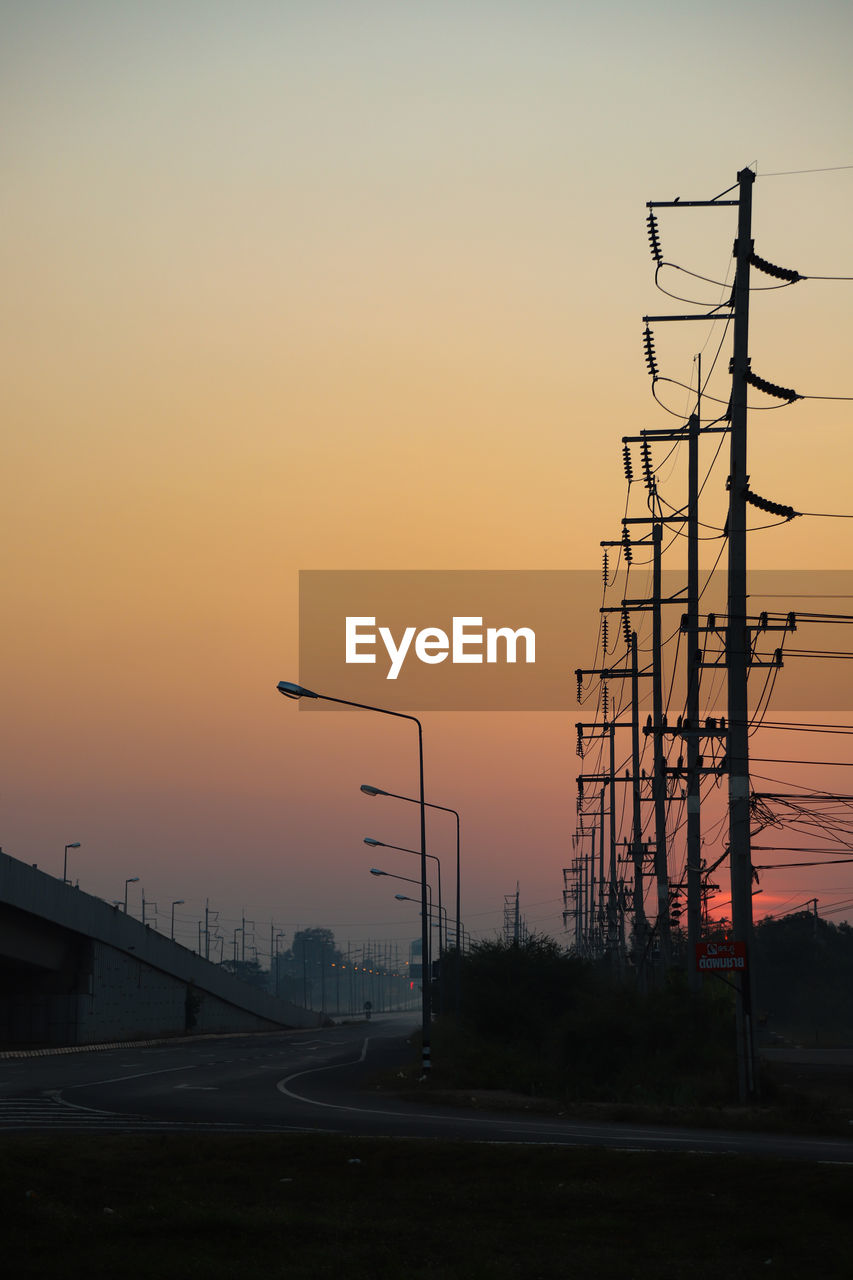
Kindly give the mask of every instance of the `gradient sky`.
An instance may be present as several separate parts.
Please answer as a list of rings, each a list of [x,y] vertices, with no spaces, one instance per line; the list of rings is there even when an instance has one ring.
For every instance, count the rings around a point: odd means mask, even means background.
[[[756,252],[805,274],[852,275],[850,147],[852,10],[843,0],[581,5],[553,0],[382,2],[8,0],[0,5],[0,145],[5,181],[3,254],[5,646],[1,838],[5,851],[60,875],[64,843],[81,888],[116,899],[134,874],[161,915],[180,897],[179,936],[191,943],[206,897],[229,935],[245,907],[263,946],[271,916],[290,938],[298,926],[329,924],[339,941],[417,936],[417,916],[369,876],[363,835],[414,846],[416,810],[360,795],[362,781],[412,795],[418,782],[411,727],[368,716],[303,716],[274,693],[277,679],[296,678],[298,569],[595,568],[624,511],[620,435],[673,422],[653,401],[641,351],[642,314],[681,308],[655,291],[644,223],[646,199],[712,198],[754,164]],[[562,880],[575,823],[574,715],[428,715],[425,727],[428,796],[464,813],[464,920],[475,936],[500,928],[504,897],[516,888],[530,927],[559,932]],[[755,297],[752,315],[752,367],[764,377],[811,394],[850,395],[851,284],[818,281]],[[850,512],[849,403],[811,400],[752,420],[749,465],[757,492],[811,512]],[[849,569],[851,522],[806,518],[752,539],[754,565]],[[734,216],[685,210],[660,215],[665,256],[720,282],[730,272]],[[657,327],[661,371],[689,384],[696,350],[713,348],[710,325]],[[787,880],[774,901],[853,899],[853,875],[843,868]],[[721,290],[680,276],[671,291],[717,302]],[[708,485],[706,519],[720,516],[726,469]],[[452,831],[434,820],[431,850],[452,849]],[[591,616],[589,653],[569,655],[571,667],[591,662],[598,620]],[[673,410],[690,411],[687,394],[671,387]],[[412,874],[404,854],[386,868]]]

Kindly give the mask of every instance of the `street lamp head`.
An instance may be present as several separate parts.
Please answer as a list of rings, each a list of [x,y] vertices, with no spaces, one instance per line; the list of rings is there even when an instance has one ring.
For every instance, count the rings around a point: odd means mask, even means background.
[[[175,900],[172,902],[172,906],[180,905],[184,905],[185,900]]]
[[[389,874],[383,870],[375,868],[370,868],[370,874],[376,876],[384,876]]]
[[[388,793],[378,788],[366,784],[362,784],[360,789],[364,794],[372,796],[383,795],[387,795]]]
[[[66,849],[76,849],[81,847],[81,842],[73,842],[66,845],[65,846]]]
[[[294,699],[298,699],[305,697],[317,699],[320,695],[297,684],[280,680],[277,685],[278,691],[285,696]]]
[[[139,877],[131,877],[126,880],[126,884],[134,883],[139,881]]]
[[[395,899],[401,901],[415,901],[407,895],[399,894],[395,894]]]
[[[383,842],[377,840],[369,837],[365,837],[363,842],[368,845],[374,847],[385,847]]]

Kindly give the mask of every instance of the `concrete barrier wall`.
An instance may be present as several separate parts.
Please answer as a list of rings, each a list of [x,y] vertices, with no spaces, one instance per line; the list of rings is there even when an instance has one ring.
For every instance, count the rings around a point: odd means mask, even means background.
[[[126,915],[120,910],[0,851],[0,901],[19,912],[17,933],[27,930],[27,915],[32,919],[27,961],[38,961],[38,944],[31,941],[44,936],[44,921],[92,941],[87,973],[77,974],[77,1030],[74,1042],[87,1043],[174,1033],[248,1030],[317,1026],[322,1017],[244,983],[225,970]]]

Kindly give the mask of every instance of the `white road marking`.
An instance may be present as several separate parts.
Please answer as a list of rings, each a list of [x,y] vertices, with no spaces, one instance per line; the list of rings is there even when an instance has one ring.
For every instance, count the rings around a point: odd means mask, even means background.
[[[188,1065],[136,1073],[131,1075],[110,1078],[105,1080],[91,1081],[65,1086],[66,1089],[75,1089],[95,1087],[100,1085],[119,1082],[162,1074],[193,1069],[199,1064],[190,1064]]]
[[[307,1126],[274,1124],[244,1125],[239,1122],[160,1120],[139,1115],[108,1112],[71,1103],[58,1096],[21,1098],[0,1102],[0,1132],[10,1132],[23,1130],[93,1132],[153,1132],[170,1131],[193,1132],[286,1132],[291,1133],[324,1132]]]
[[[597,1133],[603,1133],[625,1142],[632,1140],[644,1140],[657,1144],[644,1150],[657,1151],[663,1143],[686,1148],[686,1154],[699,1154],[689,1146],[697,1141],[695,1134],[681,1136],[646,1128],[621,1129],[615,1134],[606,1126],[562,1126],[549,1129],[530,1126],[528,1122],[501,1119],[499,1113],[488,1116],[469,1116],[454,1113],[453,1121],[476,1126],[500,1123],[509,1131],[518,1135],[526,1134],[535,1136],[542,1142],[557,1142],[570,1138],[593,1144]],[[357,1059],[318,1068],[309,1068],[293,1074],[277,1083],[276,1088],[283,1094],[301,1102],[326,1109],[387,1117],[423,1120],[445,1120],[451,1117],[434,1113],[398,1112],[388,1109],[369,1108],[320,1101],[298,1094],[288,1087],[291,1082],[303,1076],[361,1063],[366,1059],[369,1038],[365,1038],[361,1053]],[[732,1135],[725,1134],[719,1138],[708,1135],[702,1139],[707,1145],[720,1149],[713,1154],[738,1154],[737,1149],[730,1146]],[[831,1140],[816,1140],[816,1145],[834,1147],[835,1143]],[[820,1160],[816,1163],[848,1163],[844,1161]],[[623,1147],[617,1149],[627,1151],[637,1148]],[[507,1140],[493,1139],[497,1143]],[[772,1149],[765,1154],[773,1155]]]

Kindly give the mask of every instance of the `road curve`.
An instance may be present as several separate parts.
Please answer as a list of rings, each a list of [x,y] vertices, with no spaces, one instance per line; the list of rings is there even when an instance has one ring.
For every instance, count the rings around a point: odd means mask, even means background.
[[[371,1078],[412,1062],[407,1037],[415,1028],[410,1015],[380,1015],[369,1023],[341,1024],[320,1030],[212,1038],[0,1061],[0,1131],[222,1131],[328,1132],[384,1136],[601,1147],[638,1151],[660,1150],[821,1161],[853,1165],[853,1142],[842,1139],[582,1122],[559,1116],[507,1112],[493,1113],[404,1101],[374,1087]]]

